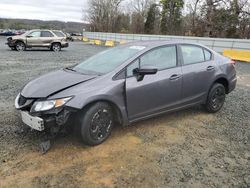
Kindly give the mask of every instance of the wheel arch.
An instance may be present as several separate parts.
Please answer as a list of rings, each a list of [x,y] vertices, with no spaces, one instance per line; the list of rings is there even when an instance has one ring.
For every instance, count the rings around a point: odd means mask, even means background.
[[[61,42],[57,41],[53,41],[52,43],[51,41],[51,46],[52,48],[53,44],[57,44],[56,43],[60,45],[61,46],[62,46]]]
[[[82,108],[81,110],[84,110],[88,108],[94,104],[99,102],[103,102],[109,104],[111,107],[114,113],[115,117],[115,122],[119,124],[119,125],[123,125],[124,123],[124,116],[121,109],[118,104],[117,105],[114,101],[107,99],[96,99],[91,101],[90,101],[85,104]]]
[[[22,42],[26,47],[26,44],[23,40],[19,39],[18,38],[15,42],[16,45],[18,42]]]
[[[212,84],[210,88],[216,83],[220,83],[221,84],[225,87],[226,93],[227,95],[229,92],[229,83],[226,77],[222,76],[218,77],[217,77]]]

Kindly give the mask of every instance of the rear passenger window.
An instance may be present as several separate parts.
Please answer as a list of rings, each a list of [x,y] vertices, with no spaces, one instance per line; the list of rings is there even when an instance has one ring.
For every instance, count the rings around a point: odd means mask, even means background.
[[[153,50],[147,53],[140,58],[140,67],[144,65],[150,65],[154,66],[158,68],[158,70],[161,70],[169,68],[176,67],[177,63],[176,47],[174,46],[168,46],[166,47],[161,47]]]
[[[53,37],[52,33],[48,31],[42,31],[41,33],[41,37]]]
[[[204,55],[203,48],[197,46],[191,45],[181,45],[181,49],[183,57],[184,65],[193,64],[195,63],[199,63],[205,61]]]
[[[56,36],[59,37],[65,37],[65,36],[62,32],[58,31],[53,31]]]
[[[210,51],[209,53],[209,51],[204,49],[205,62],[206,61],[208,61],[212,59],[212,55]]]

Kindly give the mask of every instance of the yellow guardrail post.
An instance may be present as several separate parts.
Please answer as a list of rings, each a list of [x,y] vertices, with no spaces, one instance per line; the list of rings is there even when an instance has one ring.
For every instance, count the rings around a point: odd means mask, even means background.
[[[223,51],[223,55],[230,58],[234,60],[244,61],[246,62],[250,62],[250,51],[244,50],[231,50],[227,49]]]
[[[112,47],[116,46],[115,45],[115,42],[110,40],[107,40],[105,44],[105,46]]]
[[[120,45],[123,45],[127,43],[125,42],[127,41],[123,40],[121,42],[120,40]]]
[[[94,40],[95,45],[101,45],[102,44],[101,40]]]
[[[87,37],[83,37],[82,40],[84,42],[88,42],[89,40]]]

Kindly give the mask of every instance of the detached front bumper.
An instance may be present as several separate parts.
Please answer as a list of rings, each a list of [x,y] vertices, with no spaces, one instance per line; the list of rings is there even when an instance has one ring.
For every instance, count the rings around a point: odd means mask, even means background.
[[[11,41],[6,42],[5,44],[7,45],[11,48],[15,47],[15,41],[9,40]]]
[[[36,131],[41,131],[45,130],[45,126],[44,125],[45,121],[42,118],[38,117],[32,116],[26,111],[21,111],[21,117],[23,122],[27,125],[33,129],[38,130]]]
[[[61,127],[66,126],[66,124],[71,120],[69,120],[71,116],[74,112],[74,110],[71,110],[64,108],[59,111],[61,112],[52,113],[54,112],[49,112],[33,114],[27,111],[22,111],[21,109],[21,116],[23,123],[27,125],[31,128],[38,131],[44,131],[56,128],[60,129]]]

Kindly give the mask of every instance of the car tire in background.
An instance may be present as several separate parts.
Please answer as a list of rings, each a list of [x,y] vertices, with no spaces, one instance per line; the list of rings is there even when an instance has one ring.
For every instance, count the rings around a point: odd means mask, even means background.
[[[15,49],[18,51],[24,51],[26,48],[25,44],[23,42],[19,41],[17,43],[16,41]]]
[[[222,84],[218,83],[215,83],[211,88],[208,95],[207,101],[205,105],[206,110],[211,113],[215,113],[219,111],[223,106],[225,101],[226,93],[225,88]]]
[[[113,127],[114,121],[113,111],[111,107],[108,103],[102,102],[97,102],[85,109],[79,114],[78,133],[77,133],[81,138],[84,144],[91,146],[99,145],[100,144],[104,142],[110,135]]]
[[[53,43],[51,47],[51,50],[55,52],[57,52],[61,51],[61,44],[59,43]]]

